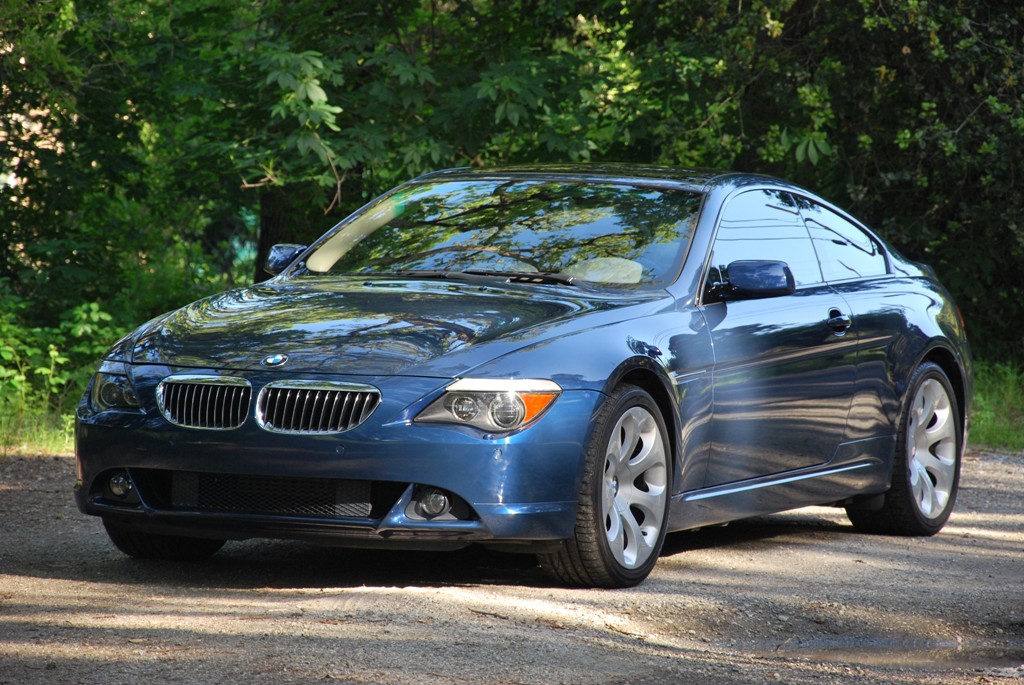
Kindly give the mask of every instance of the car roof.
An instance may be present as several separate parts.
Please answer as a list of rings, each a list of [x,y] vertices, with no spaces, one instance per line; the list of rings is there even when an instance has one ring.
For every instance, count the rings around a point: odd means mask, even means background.
[[[597,182],[619,182],[642,185],[669,185],[701,192],[709,190],[711,186],[739,186],[757,183],[792,188],[790,184],[768,176],[703,169],[683,169],[631,164],[543,164],[541,165],[490,167],[467,167],[447,169],[426,173],[411,182],[492,178],[496,179],[514,177],[534,179],[550,179],[555,178]]]

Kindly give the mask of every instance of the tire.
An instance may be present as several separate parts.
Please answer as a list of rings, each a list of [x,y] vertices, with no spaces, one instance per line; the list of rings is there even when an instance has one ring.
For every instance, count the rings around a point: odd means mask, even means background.
[[[573,538],[562,542],[557,552],[538,556],[542,567],[558,581],[572,586],[619,588],[637,585],[648,576],[656,563],[664,541],[668,522],[670,467],[669,443],[664,420],[656,404],[649,394],[636,386],[624,385],[614,391],[600,411],[586,452]]]
[[[856,529],[861,532],[911,536],[930,536],[939,532],[947,521],[954,507],[958,491],[962,448],[961,416],[953,389],[944,371],[934,363],[923,363],[913,374],[908,385],[909,390],[900,420],[893,464],[892,482],[880,509],[872,510],[847,509],[847,514]]]
[[[199,561],[207,559],[212,556],[224,546],[225,540],[145,533],[137,530],[104,521],[104,526],[109,538],[120,551],[134,558],[173,561]]]

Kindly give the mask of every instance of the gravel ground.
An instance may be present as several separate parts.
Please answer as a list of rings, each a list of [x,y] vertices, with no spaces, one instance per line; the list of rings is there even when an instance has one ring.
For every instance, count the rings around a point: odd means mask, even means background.
[[[141,562],[124,557],[108,543],[99,520],[79,514],[70,497],[75,467],[72,457],[0,457],[0,683],[280,683],[295,682],[475,684],[745,683],[1024,684],[1024,456],[972,452],[965,462],[960,503],[945,531],[931,539],[855,535],[839,510],[811,508],[670,538],[654,574],[638,588],[616,591],[554,588],[528,558],[477,550],[443,554],[345,550],[274,541],[230,542],[213,560],[200,564]]]

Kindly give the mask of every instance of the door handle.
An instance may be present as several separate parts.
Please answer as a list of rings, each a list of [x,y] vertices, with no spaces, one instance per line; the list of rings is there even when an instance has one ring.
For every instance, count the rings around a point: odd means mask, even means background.
[[[852,325],[852,320],[850,316],[842,313],[839,309],[833,308],[829,312],[826,324],[834,333],[841,335],[847,331]]]

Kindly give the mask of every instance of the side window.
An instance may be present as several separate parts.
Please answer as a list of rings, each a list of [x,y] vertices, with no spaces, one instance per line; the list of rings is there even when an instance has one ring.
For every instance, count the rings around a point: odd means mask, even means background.
[[[883,275],[887,273],[887,260],[879,243],[858,227],[834,212],[815,203],[803,202],[801,205],[807,228],[818,257],[825,281],[835,281]]]
[[[753,190],[735,196],[726,204],[714,243],[711,264],[711,279],[718,280],[731,262],[741,260],[774,260],[786,262],[792,271],[797,287],[822,283],[822,277],[816,256],[806,229],[793,199],[788,193],[771,190]]]

